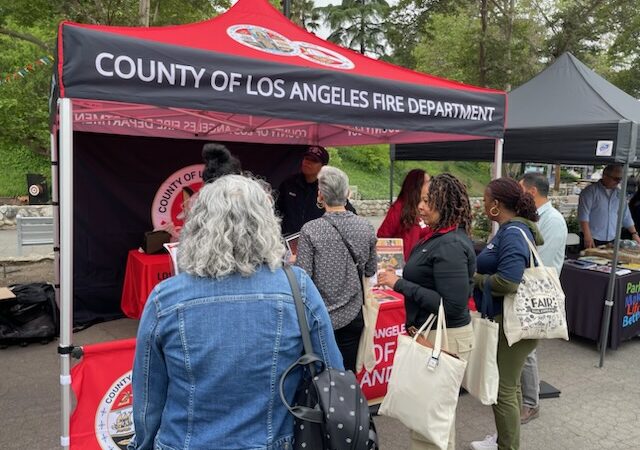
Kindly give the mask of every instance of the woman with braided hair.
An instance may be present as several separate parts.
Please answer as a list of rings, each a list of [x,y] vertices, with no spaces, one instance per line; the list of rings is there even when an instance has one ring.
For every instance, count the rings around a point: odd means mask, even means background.
[[[442,298],[446,321],[448,347],[443,349],[466,360],[470,354],[473,344],[473,332],[468,305],[468,299],[472,291],[473,274],[476,268],[476,257],[469,233],[471,226],[471,212],[469,198],[465,187],[457,178],[447,173],[435,176],[422,190],[418,210],[421,217],[429,226],[432,232],[415,246],[409,257],[403,272],[403,278],[399,278],[393,271],[381,271],[378,276],[379,283],[390,287],[405,296],[406,326],[409,334],[415,333],[424,323],[430,314],[436,314]],[[411,433],[411,450],[434,449],[439,448],[415,431]],[[451,427],[448,448],[455,449],[455,426]],[[435,333],[433,330],[427,338],[431,342],[435,342]]]

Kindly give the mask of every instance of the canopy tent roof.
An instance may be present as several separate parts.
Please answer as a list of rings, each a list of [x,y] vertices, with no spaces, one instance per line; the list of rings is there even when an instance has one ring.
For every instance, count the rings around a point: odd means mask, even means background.
[[[337,46],[303,30],[285,18],[265,0],[240,0],[227,12],[211,20],[180,26],[142,28],[101,26],[63,22],[59,28],[57,64],[53,100],[62,97],[72,98],[74,106],[74,130],[118,134],[251,142],[335,145],[461,140],[499,137],[503,136],[506,96],[504,92],[471,86],[404,69]]]
[[[634,161],[636,153],[640,153],[637,139],[633,144],[632,125],[640,122],[640,102],[602,78],[569,53],[565,53],[550,66],[529,81],[508,94],[509,109],[507,115],[503,160],[514,162],[549,162],[578,164]],[[482,140],[467,143],[463,142],[450,142],[443,144],[424,144],[400,145],[396,147],[395,158],[401,160],[492,160],[494,153],[493,141]],[[606,141],[613,141],[613,145],[608,146]]]

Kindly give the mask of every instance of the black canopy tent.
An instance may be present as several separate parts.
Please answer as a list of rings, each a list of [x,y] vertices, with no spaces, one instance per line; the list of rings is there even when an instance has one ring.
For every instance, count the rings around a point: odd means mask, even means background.
[[[572,164],[606,164],[615,163],[624,165],[624,177],[622,181],[614,254],[612,264],[617,267],[621,227],[629,166],[636,163],[636,155],[640,153],[640,141],[638,137],[638,124],[640,120],[640,102],[601,77],[569,53],[565,53],[551,65],[532,79],[508,94],[507,126],[505,132],[502,160],[506,162],[530,162]],[[453,154],[456,160],[490,161],[494,159],[494,140],[477,140],[479,141],[408,144],[392,145],[391,158],[391,168],[394,160],[450,160]],[[612,310],[616,271],[612,270],[604,306],[604,310],[600,341],[600,367],[602,367],[607,344]]]
[[[640,122],[640,102],[602,78],[569,53],[565,53],[550,66],[529,81],[508,94],[507,122],[504,139],[503,162],[541,162],[565,164],[598,164],[634,162],[636,153],[640,153],[640,142],[632,137],[633,124]],[[454,150],[456,160],[492,161],[494,156],[494,140],[485,139],[465,142],[455,141],[437,143],[397,144],[391,160],[449,160]],[[604,148],[601,155],[596,152],[598,142],[613,141],[610,155]]]

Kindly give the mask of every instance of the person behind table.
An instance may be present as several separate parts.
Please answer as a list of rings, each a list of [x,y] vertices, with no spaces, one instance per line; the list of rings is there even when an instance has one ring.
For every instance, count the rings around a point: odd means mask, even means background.
[[[399,278],[392,270],[381,271],[378,275],[378,284],[387,285],[405,296],[406,326],[409,334],[413,335],[424,323],[430,314],[437,314],[441,298],[445,310],[448,346],[444,350],[456,354],[463,360],[468,360],[473,344],[473,330],[467,302],[472,291],[472,281],[476,266],[476,258],[474,248],[469,236],[471,225],[471,210],[466,188],[459,180],[450,174],[445,173],[433,177],[429,183],[424,184],[418,206],[419,214],[433,232],[428,238],[417,243],[406,264],[403,273],[403,278]],[[434,449],[439,448],[417,432],[411,432],[411,450]],[[449,436],[448,449],[455,449],[455,420]],[[427,336],[430,342],[435,342],[435,330]]]
[[[608,165],[604,168],[602,178],[598,181],[585,188],[579,195],[578,213],[584,249],[612,243],[615,238],[620,195],[619,185],[623,177],[623,167],[619,165]],[[622,226],[627,229],[636,243],[640,244],[640,239],[632,218],[629,208],[626,204],[623,216]]]
[[[524,191],[530,193],[536,206],[539,219],[537,223],[540,233],[544,241],[543,245],[537,247],[543,264],[550,267],[554,267],[559,275],[562,269],[565,257],[565,251],[568,232],[566,222],[561,213],[553,207],[548,198],[549,184],[547,177],[537,173],[527,173],[521,178],[519,183]],[[523,406],[521,412],[521,424],[525,424],[539,416],[539,379],[537,355],[535,348],[526,358],[521,377],[521,387],[523,399]]]
[[[529,267],[530,250],[521,230],[534,245],[542,245],[544,242],[536,224],[538,216],[533,197],[524,191],[516,181],[510,178],[500,178],[490,182],[484,191],[484,205],[485,213],[490,220],[499,223],[499,229],[485,249],[477,257],[477,272],[474,276],[474,298],[479,311],[484,311],[499,324],[499,335],[497,357],[499,376],[499,386],[497,404],[492,405],[497,434],[487,436],[484,441],[471,442],[471,448],[475,450],[518,450],[520,446],[520,416],[522,399],[520,388],[520,378],[526,357],[536,348],[537,340],[532,339],[522,340],[509,347],[503,329],[503,296],[516,292],[523,276],[525,268]]]
[[[182,448],[213,449],[224,443],[224,448],[292,448],[294,420],[280,399],[276,386],[282,373],[303,354],[303,345],[290,286],[281,265],[285,251],[271,195],[260,182],[238,175],[227,175],[203,186],[186,220],[178,253],[178,262],[181,273],[158,284],[149,296],[139,325],[132,380],[133,384],[135,436],[128,449]],[[293,270],[301,288],[314,349],[327,366],[342,369],[342,359],[334,338],[329,315],[320,295],[310,278],[299,268]],[[298,381],[285,383],[285,395],[292,403]]]
[[[318,196],[318,175],[321,169],[329,163],[329,154],[324,147],[314,145],[309,147],[304,154],[301,166],[301,172],[293,175],[283,181],[279,188],[279,192],[276,204],[276,209],[282,217],[282,233],[285,235],[299,232],[304,224],[310,221],[321,217],[325,212],[324,207],[316,201]],[[347,201],[346,208],[356,214],[356,212],[352,205]]]
[[[362,312],[363,299],[361,281],[356,264],[347,247],[351,247],[358,265],[367,277],[374,276],[377,265],[375,230],[369,221],[346,210],[345,206],[349,192],[349,180],[344,172],[334,167],[326,166],[320,170],[318,177],[318,193],[317,200],[326,212],[321,218],[310,221],[303,226],[299,237],[296,264],[308,273],[318,288],[328,308],[337,342],[343,357],[345,368],[355,372],[357,350],[364,323]]]
[[[425,183],[429,181],[430,177],[428,173],[421,169],[413,169],[406,175],[396,201],[392,204],[387,213],[377,232],[378,238],[402,238],[403,242],[403,250],[405,263],[407,261],[412,250],[415,245],[423,236],[426,230],[426,226],[423,220],[418,213],[418,203],[420,202],[422,189]]]
[[[232,174],[241,174],[242,172],[240,161],[230,153],[225,145],[214,143],[208,143],[203,146],[202,155],[205,166],[203,170],[202,177],[204,183],[209,183],[222,176]]]

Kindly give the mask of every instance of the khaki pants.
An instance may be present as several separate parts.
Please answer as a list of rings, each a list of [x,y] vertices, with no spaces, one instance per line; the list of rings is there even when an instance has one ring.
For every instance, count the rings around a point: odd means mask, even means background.
[[[473,329],[471,323],[465,326],[457,328],[451,328],[447,329],[448,348],[442,348],[450,353],[456,354],[463,360],[468,360],[473,344]],[[411,441],[410,450],[426,450],[437,449],[439,448],[429,441],[423,436],[416,432],[411,431]],[[448,449],[455,449],[455,417],[450,431]],[[431,343],[435,343],[435,332],[433,331],[428,334],[428,339]]]

